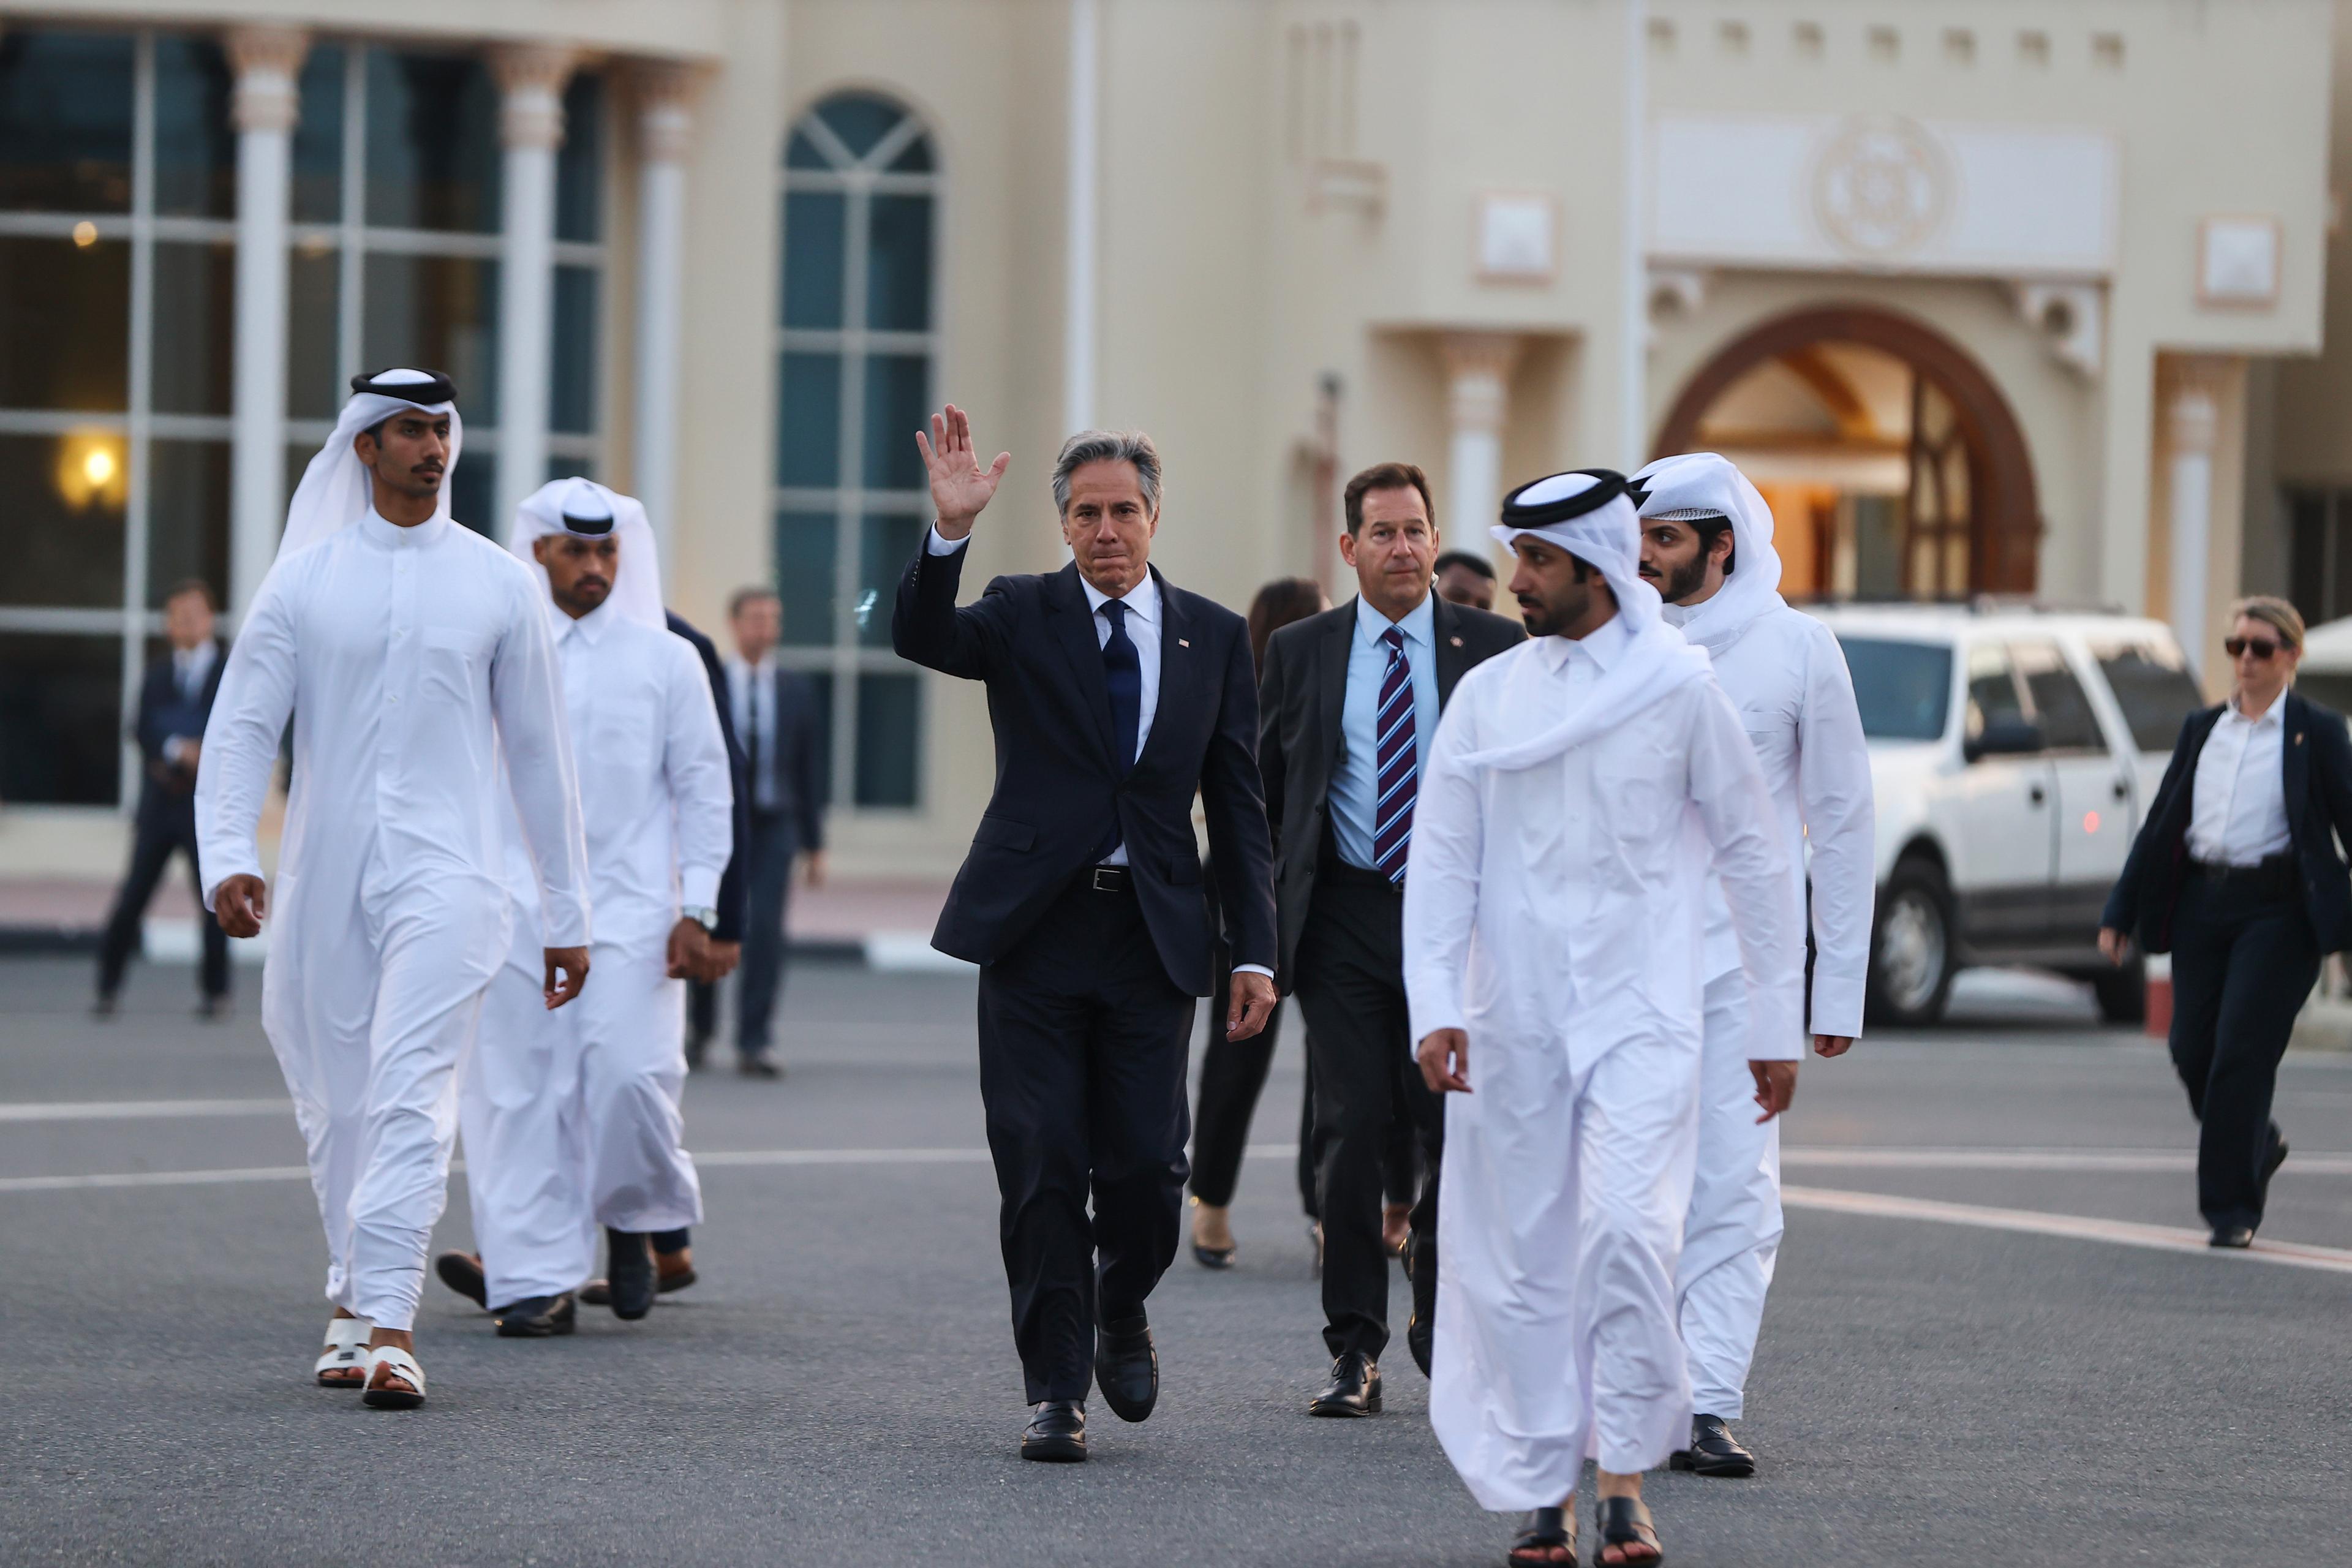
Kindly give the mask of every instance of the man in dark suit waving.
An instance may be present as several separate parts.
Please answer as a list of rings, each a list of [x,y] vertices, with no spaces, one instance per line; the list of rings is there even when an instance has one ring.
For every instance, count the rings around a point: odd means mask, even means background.
[[[1432,591],[1439,539],[1427,479],[1416,465],[1389,461],[1358,473],[1345,488],[1341,555],[1358,574],[1359,595],[1346,605],[1282,628],[1268,641],[1259,758],[1280,852],[1277,880],[1283,986],[1296,993],[1308,1023],[1318,1136],[1318,1204],[1324,1234],[1323,1300],[1331,1376],[1309,1405],[1315,1415],[1362,1416],[1381,1408],[1379,1357],[1387,1342],[1388,1252],[1382,1238],[1381,1150],[1395,1118],[1416,1125],[1428,1173],[1411,1220],[1414,1310],[1407,1342],[1426,1373],[1436,1290],[1435,1226],[1444,1110],[1412,1062],[1403,977],[1402,889],[1421,769],[1444,707],[1465,671],[1526,638],[1518,622],[1447,601]]]
[[[1233,1039],[1257,1034],[1276,1000],[1269,837],[1253,749],[1257,723],[1253,663],[1242,617],[1167,583],[1148,563],[1160,515],[1160,461],[1148,436],[1084,431],[1064,445],[1051,484],[1072,562],[1056,574],[998,576],[971,605],[955,603],[971,531],[1011,460],[978,466],[967,414],[950,405],[918,438],[929,470],[937,520],[898,588],[892,638],[899,656],[946,674],[986,682],[997,751],[996,786],[933,934],[936,949],[982,965],[977,1006],[982,1089],[1002,1202],[1000,1231],[1031,1418],[1022,1441],[1024,1458],[1068,1461],[1085,1458],[1084,1405],[1091,1373],[1116,1415],[1141,1422],[1155,1405],[1159,1373],[1144,1303],[1178,1248],[1188,1122],[1184,1079],[1195,998],[1209,991],[1213,922],[1190,814],[1195,792],[1203,799],[1217,899],[1237,960],[1223,1022]]]

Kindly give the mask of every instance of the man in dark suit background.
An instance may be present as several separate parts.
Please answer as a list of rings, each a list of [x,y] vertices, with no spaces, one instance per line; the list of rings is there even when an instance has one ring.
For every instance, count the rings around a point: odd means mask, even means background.
[[[176,583],[164,600],[165,629],[172,651],[151,666],[142,685],[133,736],[142,752],[143,773],[131,863],[102,937],[95,1013],[110,1016],[129,959],[138,949],[145,912],[175,850],[185,857],[192,883],[200,889],[194,792],[205,729],[225,664],[225,650],[215,636],[215,605],[210,587],[199,579]],[[209,909],[198,914],[202,943],[200,1017],[222,1019],[229,1013],[228,941]]]
[[[1389,462],[1359,472],[1345,488],[1341,553],[1359,577],[1355,600],[1278,630],[1269,641],[1261,691],[1260,765],[1276,836],[1282,983],[1297,997],[1307,1025],[1318,1139],[1318,1205],[1324,1235],[1322,1292],[1331,1375],[1309,1406],[1315,1415],[1363,1416],[1381,1408],[1379,1359],[1387,1341],[1388,1251],[1382,1241],[1382,1146],[1400,1113],[1419,1127],[1427,1174],[1411,1219],[1414,1310],[1407,1342],[1426,1374],[1436,1292],[1436,1209],[1444,1112],[1413,1065],[1402,961],[1402,884],[1421,770],[1443,708],[1465,670],[1525,639],[1519,623],[1444,600],[1432,591],[1439,540],[1427,479],[1417,466]]]
[[[821,886],[824,878],[823,726],[814,685],[803,674],[782,668],[772,656],[782,636],[782,604],[772,589],[756,586],[740,589],[730,603],[730,626],[738,651],[726,668],[731,722],[745,755],[748,847],[744,872],[746,911],[737,1013],[738,1068],[746,1076],[777,1079],[782,1068],[772,1059],[772,1017],[785,968],[789,896],[795,860],[804,854],[808,885]],[[706,1016],[689,1026],[689,1060],[698,1062],[709,1030]]]
[[[1251,648],[1240,616],[1168,584],[1148,563],[1160,516],[1160,461],[1147,436],[1085,431],[1064,445],[1051,485],[1073,562],[1055,574],[998,576],[971,605],[955,603],[971,531],[1011,458],[979,467],[965,413],[950,405],[919,435],[938,519],[901,580],[892,621],[895,649],[921,666],[986,684],[997,756],[995,788],[940,915],[932,945],[981,965],[978,1013],[982,1090],[1002,1202],[1000,1229],[1031,1419],[1022,1441],[1024,1458],[1066,1461],[1085,1458],[1084,1406],[1090,1373],[1116,1415],[1140,1422],[1155,1405],[1159,1370],[1144,1303],[1177,1249],[1189,1120],[1184,1083],[1194,999],[1210,989],[1213,920],[1190,812],[1196,790],[1204,805],[1214,889],[1236,963],[1221,1022],[1234,1039],[1257,1034],[1275,1003],[1276,938],[1265,816],[1253,752],[1256,717]]]

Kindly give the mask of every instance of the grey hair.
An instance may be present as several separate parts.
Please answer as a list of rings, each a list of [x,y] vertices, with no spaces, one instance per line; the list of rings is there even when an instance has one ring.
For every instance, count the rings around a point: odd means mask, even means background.
[[[1160,457],[1150,437],[1140,431],[1116,432],[1087,429],[1067,438],[1053,469],[1051,487],[1058,515],[1066,518],[1070,501],[1070,478],[1078,468],[1091,463],[1125,461],[1134,465],[1146,509],[1155,516],[1159,510],[1161,474]]]

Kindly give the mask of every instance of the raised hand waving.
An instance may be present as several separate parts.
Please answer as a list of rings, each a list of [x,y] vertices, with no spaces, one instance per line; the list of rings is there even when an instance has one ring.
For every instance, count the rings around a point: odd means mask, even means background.
[[[978,515],[990,501],[1011,460],[1009,453],[999,452],[992,466],[983,471],[978,463],[968,414],[950,404],[930,419],[929,435],[919,430],[915,436],[929,475],[940,536],[951,542],[968,536]]]

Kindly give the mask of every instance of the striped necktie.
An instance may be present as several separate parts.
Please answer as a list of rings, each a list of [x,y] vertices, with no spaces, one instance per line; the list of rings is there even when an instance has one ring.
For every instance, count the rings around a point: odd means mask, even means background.
[[[1389,655],[1381,688],[1376,719],[1377,797],[1374,812],[1374,852],[1376,869],[1401,886],[1405,873],[1417,785],[1416,712],[1412,675],[1402,631],[1392,626],[1381,637]]]

